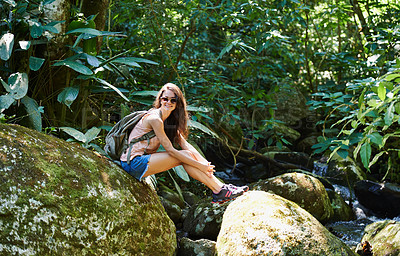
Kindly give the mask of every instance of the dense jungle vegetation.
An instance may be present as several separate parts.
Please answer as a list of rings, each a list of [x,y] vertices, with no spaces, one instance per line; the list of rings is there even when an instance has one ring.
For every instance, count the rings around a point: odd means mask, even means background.
[[[315,157],[324,154],[329,158],[334,154],[355,159],[364,169],[377,175],[380,180],[400,181],[400,104],[399,95],[400,6],[397,0],[334,0],[322,1],[282,0],[278,1],[250,0],[181,0],[161,1],[153,0],[121,1],[103,0],[96,1],[80,0],[0,0],[0,121],[6,123],[18,123],[40,131],[71,139],[101,152],[104,136],[111,125],[132,110],[150,108],[155,93],[165,82],[173,82],[182,88],[190,104],[192,127],[191,139],[200,145],[216,142],[255,151],[263,140],[263,146],[292,147],[284,134],[274,128],[282,122],[275,119],[276,99],[273,94],[283,87],[297,88],[306,96],[311,113],[317,117],[312,128],[319,133],[318,141],[313,147]]]

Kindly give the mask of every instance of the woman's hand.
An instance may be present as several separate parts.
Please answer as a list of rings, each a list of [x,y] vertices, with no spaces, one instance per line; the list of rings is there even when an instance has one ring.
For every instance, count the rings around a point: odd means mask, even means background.
[[[203,164],[202,168],[199,169],[207,175],[207,176],[211,178],[214,172],[215,172],[214,168],[216,167],[210,163],[212,162],[207,162],[207,164]]]

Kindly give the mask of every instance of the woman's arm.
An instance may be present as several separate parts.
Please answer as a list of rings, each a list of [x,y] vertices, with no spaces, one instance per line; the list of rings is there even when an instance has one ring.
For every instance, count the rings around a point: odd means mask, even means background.
[[[161,144],[168,153],[179,160],[183,163],[190,165],[199,169],[203,172],[210,176],[213,171],[214,166],[210,165],[208,162],[198,161],[194,158],[190,157],[178,150],[173,147],[173,145],[165,133],[164,128],[164,124],[161,118],[156,115],[149,115],[144,121],[144,125],[147,126],[147,125],[151,126],[155,133]],[[191,151],[187,145],[183,148]],[[190,144],[186,142],[191,147],[195,150]]]
[[[208,163],[208,162],[196,148],[188,142],[187,141],[180,133],[179,135],[180,137],[179,144],[183,150],[188,150],[193,153],[196,157],[196,159],[200,161],[204,161]]]

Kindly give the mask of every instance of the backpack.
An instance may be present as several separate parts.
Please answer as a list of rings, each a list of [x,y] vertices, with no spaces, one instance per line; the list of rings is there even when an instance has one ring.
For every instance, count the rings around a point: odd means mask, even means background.
[[[134,144],[140,141],[149,140],[155,136],[155,134],[153,130],[143,135],[142,137],[134,139],[129,143],[128,142],[129,136],[132,130],[145,114],[149,113],[149,111],[137,111],[130,114],[124,117],[118,122],[116,123],[106,136],[105,141],[104,151],[112,161],[120,165],[120,158],[123,153],[129,148],[128,153],[129,157],[133,144]],[[128,165],[131,159],[128,157]]]

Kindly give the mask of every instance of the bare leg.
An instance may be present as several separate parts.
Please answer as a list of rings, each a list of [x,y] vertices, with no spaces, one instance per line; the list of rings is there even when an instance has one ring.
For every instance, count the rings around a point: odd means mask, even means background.
[[[182,164],[186,171],[191,177],[203,183],[215,193],[219,192],[223,183],[218,180],[214,175],[209,176],[195,167],[185,164],[183,164],[177,159],[173,157],[167,152],[158,152],[160,153],[155,153],[151,155],[148,165],[148,169],[144,175],[144,177],[165,171]],[[197,160],[196,156],[192,152],[185,150],[181,151],[186,153]],[[203,158],[201,158],[200,161],[208,161]]]

